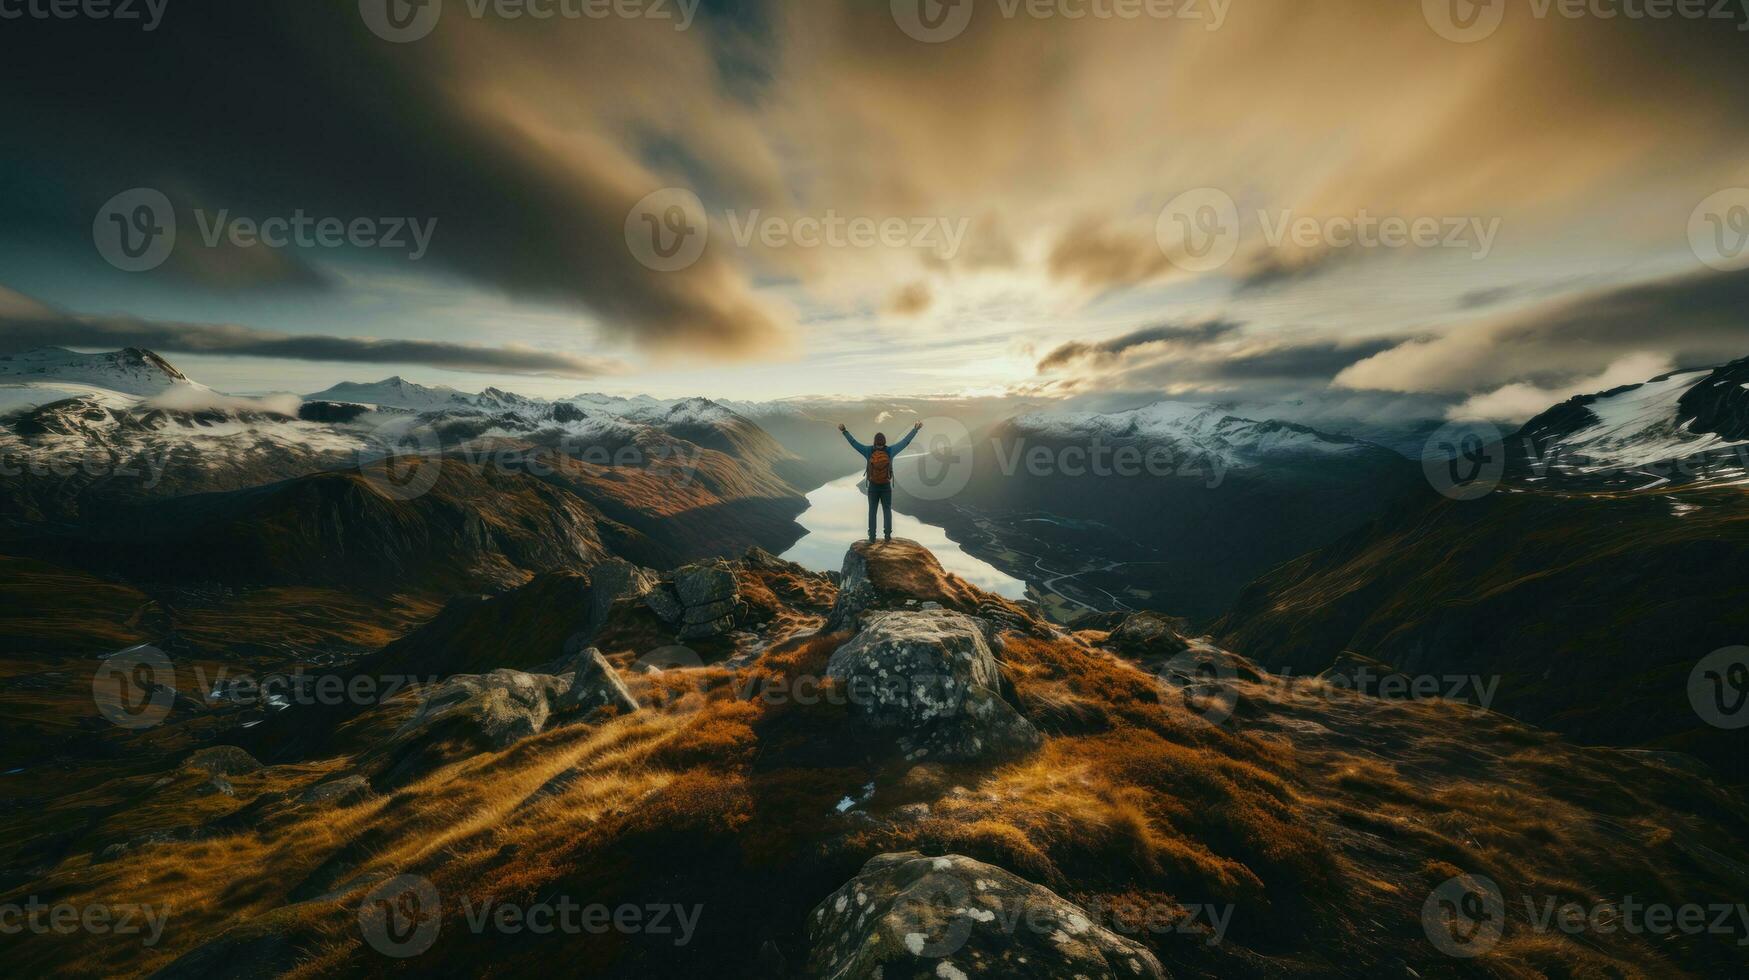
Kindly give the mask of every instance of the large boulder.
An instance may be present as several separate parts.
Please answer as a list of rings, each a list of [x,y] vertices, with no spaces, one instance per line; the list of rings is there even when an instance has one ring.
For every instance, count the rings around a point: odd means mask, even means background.
[[[663,583],[648,591],[643,598],[647,607],[665,622],[671,625],[679,625],[686,609],[674,593],[672,585]]]
[[[737,582],[733,571],[726,562],[718,561],[687,565],[676,570],[674,574],[674,585],[675,591],[682,604],[688,607],[705,606],[734,598],[738,590]]]
[[[682,622],[689,625],[709,622],[732,616],[736,610],[736,602],[733,597],[700,605],[686,607],[682,616]]]
[[[618,558],[612,558],[595,564],[589,567],[588,611],[583,628],[572,637],[563,653],[567,655],[578,653],[609,619],[615,604],[622,601],[633,602],[646,599],[661,584],[658,572]]]
[[[742,598],[734,568],[727,561],[715,561],[690,564],[675,570],[669,580],[654,583],[642,596],[646,605],[668,624],[675,627],[677,639],[694,641],[730,632],[748,611],[747,604]]]
[[[395,738],[452,727],[497,749],[517,740],[540,732],[553,711],[555,701],[569,689],[566,681],[556,676],[501,669],[482,675],[454,675],[430,692],[415,712],[395,733]]]
[[[590,647],[579,656],[571,677],[569,689],[557,699],[553,709],[559,713],[575,711],[587,714],[602,708],[615,708],[623,714],[638,710],[639,704],[616,671],[596,648]]]
[[[1162,980],[1169,976],[1149,949],[1106,928],[1084,909],[1039,886],[1001,869],[960,855],[929,857],[913,851],[878,855],[809,914],[807,925],[811,974],[836,980],[931,980],[978,977],[1063,978]]]
[[[997,694],[1001,684],[997,662],[987,643],[982,624],[973,617],[947,610],[873,612],[859,634],[833,652],[825,674],[846,686],[852,710],[875,729],[896,731],[899,745],[909,757],[957,760],[988,758],[1036,748],[1041,739],[1036,729]]]
[[[659,582],[659,575],[655,571],[618,558],[610,558],[590,566],[588,570],[590,580],[591,600],[600,603],[609,603],[621,599],[637,599],[642,597]]]

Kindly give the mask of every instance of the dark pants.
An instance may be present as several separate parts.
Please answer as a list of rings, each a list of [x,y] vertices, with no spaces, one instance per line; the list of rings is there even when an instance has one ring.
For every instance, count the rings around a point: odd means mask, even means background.
[[[867,496],[869,508],[868,515],[868,539],[874,542],[876,535],[876,519],[877,505],[884,513],[885,536],[890,538],[892,531],[892,484],[876,484],[870,483]]]

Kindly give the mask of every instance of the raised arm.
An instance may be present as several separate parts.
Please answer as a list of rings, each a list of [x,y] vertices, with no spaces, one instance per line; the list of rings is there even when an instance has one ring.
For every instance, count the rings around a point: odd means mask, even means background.
[[[844,425],[840,424],[839,429],[853,449],[866,458],[870,455],[871,449],[855,440]]]
[[[909,444],[921,429],[921,422],[915,424],[910,432],[896,444],[892,446],[891,451],[892,456],[897,457]]]

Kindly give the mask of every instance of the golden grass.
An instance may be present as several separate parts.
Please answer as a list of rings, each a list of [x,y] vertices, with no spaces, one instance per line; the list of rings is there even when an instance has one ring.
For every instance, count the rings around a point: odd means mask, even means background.
[[[563,963],[567,972],[661,973],[708,960],[734,975],[757,975],[753,952],[768,938],[794,959],[804,954],[806,912],[876,852],[967,853],[1084,901],[1232,905],[1232,930],[1221,949],[1173,935],[1140,937],[1188,975],[1322,975],[1360,963],[1410,962],[1449,968],[1420,936],[1419,909],[1431,886],[1462,873],[1490,874],[1515,894],[1708,896],[1725,886],[1681,855],[1685,840],[1742,853],[1718,828],[1743,828],[1741,804],[1615,757],[1561,745],[1498,717],[1459,706],[1378,702],[1345,692],[1290,696],[1278,682],[1241,683],[1243,710],[1225,727],[1207,724],[1128,663],[1072,642],[1005,634],[1002,654],[1016,700],[1050,735],[1039,752],[1001,766],[940,765],[925,779],[860,729],[842,705],[748,698],[759,684],[819,675],[845,635],[796,637],[772,647],[754,666],[627,676],[646,709],[596,724],[561,727],[499,750],[450,757],[385,795],[353,806],[316,810],[293,801],[311,783],[369,761],[369,753],[235,777],[238,798],[191,798],[184,775],[103,827],[208,825],[243,807],[252,819],[206,840],[151,845],[109,865],[70,857],[33,889],[66,901],[166,901],[178,911],[159,949],[41,936],[22,945],[15,963],[24,972],[120,973],[154,969],[234,926],[285,932],[307,953],[298,974],[357,973],[391,966],[363,945],[353,914],[367,885],[402,872],[430,877],[454,919],[460,897],[524,902],[561,893],[588,900],[700,902],[709,910],[694,948],[682,952],[619,935],[493,941],[450,926],[422,962],[473,972],[513,972],[537,963]],[[1643,940],[1621,936],[1599,944],[1514,930],[1476,969],[1495,976],[1629,976],[1671,965]],[[838,816],[832,804],[868,782],[877,787],[860,820]],[[1693,799],[1698,812],[1669,810],[1671,799]]]

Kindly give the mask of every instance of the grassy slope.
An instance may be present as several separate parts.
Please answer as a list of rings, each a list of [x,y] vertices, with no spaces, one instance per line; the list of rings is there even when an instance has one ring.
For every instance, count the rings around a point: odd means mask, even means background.
[[[1540,492],[1496,493],[1469,503],[1436,498],[1404,507],[1332,545],[1284,564],[1250,585],[1215,631],[1228,644],[1274,669],[1316,674],[1347,648],[1418,674],[1472,674],[1503,678],[1494,708],[1567,732],[1578,741],[1619,745],[1654,744],[1696,753],[1739,779],[1747,772],[1732,733],[1703,725],[1688,702],[1685,684],[1699,658],[1749,637],[1749,609],[1742,602],[1739,570],[1749,553],[1749,511],[1743,507],[1744,487],[1572,497]],[[1694,508],[1678,515],[1677,503]]]
[[[66,814],[127,799],[82,845],[130,837],[139,827],[206,826],[199,839],[149,845],[116,862],[95,864],[78,852],[7,895],[34,894],[70,901],[154,901],[176,910],[162,945],[51,936],[25,938],[7,957],[22,972],[127,973],[160,967],[217,937],[229,967],[317,976],[392,972],[512,976],[562,963],[571,974],[769,976],[754,954],[767,939],[800,964],[806,913],[875,853],[905,848],[971,854],[1085,902],[1122,900],[1233,905],[1232,930],[1221,945],[1174,933],[1141,936],[1180,977],[1377,975],[1411,966],[1422,976],[1716,975],[1740,953],[1721,936],[1662,943],[1629,934],[1576,938],[1530,935],[1519,912],[1504,944],[1478,961],[1447,960],[1426,943],[1419,912],[1429,889],[1459,871],[1492,875],[1509,895],[1622,896],[1677,902],[1734,901],[1744,893],[1749,823],[1741,800],[1699,779],[1588,748],[1460,704],[1383,702],[1305,681],[1240,682],[1235,716],[1217,728],[1145,674],[1097,648],[1102,634],[1049,638],[1006,633],[1002,658],[1017,701],[1050,737],[1039,754],[1002,766],[915,770],[866,737],[842,707],[742,699],[750,681],[817,675],[844,635],[809,636],[820,617],[796,614],[780,628],[788,635],[753,666],[627,677],[647,709],[600,724],[560,727],[496,752],[463,753],[370,801],[330,811],[296,805],[298,791],[328,774],[367,764],[372,744],[411,704],[392,704],[358,721],[344,753],[236,778],[237,798],[194,797],[185,774],[158,788],[140,775],[50,805]],[[533,901],[564,894],[581,901],[703,903],[699,934],[687,948],[655,936],[475,936],[466,927],[459,900]],[[403,872],[428,876],[448,899],[437,946],[405,963],[381,957],[360,941],[356,904],[372,882]],[[622,667],[650,641],[636,622],[622,622],[600,642]],[[873,781],[869,816],[838,816],[833,802]],[[926,816],[900,807],[928,802]]]

